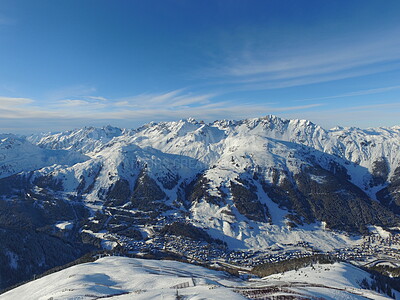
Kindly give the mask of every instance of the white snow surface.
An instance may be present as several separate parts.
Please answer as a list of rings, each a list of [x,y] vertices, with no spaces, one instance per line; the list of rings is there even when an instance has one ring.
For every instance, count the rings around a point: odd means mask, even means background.
[[[95,155],[107,144],[123,143],[134,144],[142,148],[149,147],[159,150],[164,153],[175,154],[193,158],[209,166],[219,163],[227,163],[233,158],[244,158],[237,161],[240,170],[249,164],[263,161],[262,165],[281,164],[291,157],[284,154],[288,147],[292,149],[291,153],[299,151],[303,154],[310,154],[318,156],[325,153],[355,164],[346,166],[354,182],[367,189],[368,173],[372,171],[374,162],[383,158],[389,165],[389,179],[394,171],[400,164],[400,127],[360,129],[353,127],[347,128],[337,127],[328,131],[308,120],[286,120],[271,115],[266,117],[237,121],[223,120],[208,124],[197,121],[191,118],[174,122],[149,123],[135,130],[121,129],[109,126],[101,128],[87,127],[80,129],[58,133],[32,136],[27,139],[45,148],[74,150],[90,155]],[[296,158],[293,162],[296,168]]]
[[[369,174],[373,169],[374,162],[383,159],[387,162],[389,171],[389,179],[400,162],[400,127],[361,129],[352,127],[348,128],[337,127],[328,131],[308,120],[285,120],[272,115],[264,117],[239,121],[223,120],[208,124],[197,121],[191,118],[174,122],[149,123],[135,130],[124,129],[108,126],[101,128],[87,127],[80,129],[53,134],[36,135],[28,137],[29,141],[47,149],[60,149],[77,151],[94,157],[105,148],[115,144],[136,145],[144,149],[156,149],[164,153],[180,155],[184,157],[192,158],[208,167],[218,164],[221,169],[228,169],[234,172],[242,170],[246,167],[257,165],[267,167],[272,165],[278,167],[290,162],[289,167],[294,172],[301,164],[301,156],[312,155],[322,164],[327,160],[326,156],[330,154],[329,160],[339,159],[342,164],[346,161],[354,163],[345,165],[352,177],[352,181],[364,189],[369,188]],[[232,167],[231,161],[235,161],[235,168]]]
[[[115,137],[127,132],[128,131],[108,125],[101,128],[90,127],[86,127],[79,129],[64,132],[39,134],[28,136],[27,140],[44,148],[72,150],[84,153],[90,153],[111,140]]]
[[[293,283],[294,290],[300,293],[307,294],[315,297],[318,296],[324,299],[340,300],[341,299],[393,299],[386,295],[380,294],[374,291],[363,289],[360,284],[364,278],[370,285],[371,281],[370,274],[348,263],[335,263],[333,264],[316,264],[312,267],[307,267],[278,274],[271,275],[263,278],[261,282],[280,284],[285,283]],[[308,285],[305,288],[302,284]]]
[[[347,263],[341,263],[317,265],[270,276],[264,278],[247,281],[233,277],[224,272],[210,270],[202,267],[175,261],[165,261],[118,257],[105,257],[93,262],[74,266],[25,284],[1,295],[0,299],[4,300],[25,299],[46,300],[51,299],[57,300],[76,299],[97,299],[101,297],[120,300],[131,299],[176,299],[176,293],[189,300],[212,299],[247,299],[234,291],[240,289],[250,289],[276,286],[289,287],[293,295],[306,295],[328,299],[342,300],[347,299],[391,299],[386,296],[372,291],[363,289],[360,284],[363,279],[370,281],[369,274]]]
[[[111,296],[107,299],[176,299],[176,287],[188,285],[188,287],[178,289],[179,294],[188,297],[184,299],[246,299],[225,286],[241,286],[243,282],[222,272],[213,271],[199,266],[172,261],[163,261],[116,257],[105,257],[94,262],[74,266],[23,285],[1,295],[0,299],[31,299],[39,300],[96,299],[100,297]]]
[[[41,148],[31,143],[25,139],[11,134],[3,135],[5,134],[0,134],[0,179],[23,171],[29,171],[38,169],[46,166],[50,166],[55,164],[65,166],[69,166],[87,160],[87,156],[74,152],[63,150],[50,150]]]
[[[54,225],[59,229],[64,230],[65,230],[68,229],[66,230],[73,228],[73,222],[69,221],[61,221]]]

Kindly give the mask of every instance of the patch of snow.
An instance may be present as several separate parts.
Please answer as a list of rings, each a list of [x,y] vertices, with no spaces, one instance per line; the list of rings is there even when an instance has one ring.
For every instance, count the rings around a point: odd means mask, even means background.
[[[310,175],[311,180],[316,181],[318,183],[322,184],[326,183],[326,179],[325,176],[319,176],[311,174]]]
[[[370,225],[369,224],[368,229],[371,234],[376,234],[385,239],[385,238],[389,238],[391,235],[391,233],[385,230],[382,227],[378,226]]]
[[[72,221],[60,221],[62,222],[58,222],[55,226],[60,229],[63,230],[69,230],[73,228],[74,224]]]
[[[336,263],[332,264],[315,264],[314,266],[302,268],[278,274],[271,275],[263,278],[263,282],[273,282],[277,285],[284,283],[292,283],[292,289],[300,294],[306,294],[311,296],[320,297],[324,299],[365,299],[365,297],[372,299],[392,299],[389,297],[370,290],[365,290],[360,284],[364,279],[371,284],[370,274],[348,263]]]

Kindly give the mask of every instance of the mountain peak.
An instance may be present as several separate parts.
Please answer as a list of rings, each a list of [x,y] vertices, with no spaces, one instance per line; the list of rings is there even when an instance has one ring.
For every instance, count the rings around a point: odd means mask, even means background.
[[[196,119],[192,117],[187,117],[189,118],[183,119],[183,121],[194,124],[198,124],[199,123]]]

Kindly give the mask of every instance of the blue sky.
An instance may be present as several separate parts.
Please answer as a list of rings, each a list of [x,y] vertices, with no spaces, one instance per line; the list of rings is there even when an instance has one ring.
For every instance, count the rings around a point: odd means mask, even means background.
[[[158,0],[135,1],[93,0],[0,0],[0,132],[24,133],[70,129],[87,125],[101,126],[105,124],[133,128],[151,121],[167,121],[190,117],[206,121],[221,119],[239,119],[273,114],[286,118],[308,119],[326,128],[338,125],[364,127],[400,125],[400,5],[400,1],[359,1],[265,0],[261,1],[243,0]]]

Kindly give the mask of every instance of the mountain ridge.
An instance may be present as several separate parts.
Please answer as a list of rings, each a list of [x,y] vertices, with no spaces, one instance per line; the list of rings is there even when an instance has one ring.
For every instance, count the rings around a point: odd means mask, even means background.
[[[397,179],[400,171],[400,128],[363,130],[354,128],[327,130],[307,120],[287,120],[272,116],[237,121],[223,120],[207,124],[190,118],[173,122],[150,123],[136,129],[121,129],[110,126],[99,128],[89,127],[53,134],[20,138],[20,144],[26,146],[7,149],[9,135],[1,139],[0,149],[21,157],[29,153],[31,160],[41,163],[10,170],[0,180],[0,204],[4,205],[0,213],[0,228],[11,231],[18,230],[18,221],[31,230],[58,237],[84,251],[85,247],[142,251],[150,245],[162,250],[169,237],[175,235],[212,244],[217,253],[231,250],[258,251],[268,249],[277,244],[292,244],[305,243],[317,251],[327,251],[359,243],[362,235],[369,235],[371,225],[390,231],[399,229],[400,183]],[[59,161],[37,159],[47,153],[59,153]],[[9,211],[15,214],[14,220],[9,219]],[[15,257],[23,256],[13,248]],[[10,248],[5,247],[3,253],[10,253]],[[13,256],[4,254],[7,262]],[[8,160],[0,162],[1,169]],[[185,227],[191,234],[180,230]]]

